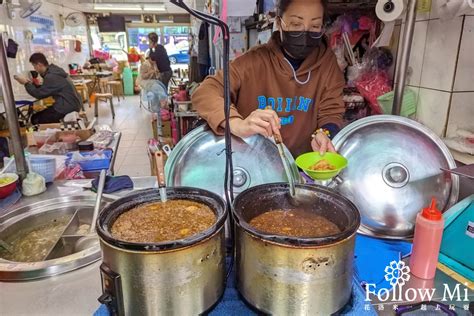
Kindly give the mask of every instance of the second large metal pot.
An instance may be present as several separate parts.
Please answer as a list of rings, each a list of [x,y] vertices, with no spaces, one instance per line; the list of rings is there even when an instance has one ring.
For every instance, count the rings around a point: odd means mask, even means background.
[[[240,194],[234,202],[234,216],[236,223],[236,256],[238,289],[246,301],[263,313],[274,315],[329,315],[342,309],[350,300],[352,287],[354,246],[356,232],[360,224],[360,215],[356,208],[350,201],[329,189],[317,186],[297,185],[297,199],[290,198],[288,184],[270,184],[254,187]],[[337,235],[321,238],[302,238],[271,236],[254,229],[248,224],[253,218],[268,211],[278,209],[301,209],[317,213],[335,223],[342,231]]]
[[[190,188],[167,188],[168,199],[191,200],[208,205],[216,213],[217,221],[213,226],[200,234],[179,241],[151,244],[130,243],[118,240],[111,235],[110,230],[117,217],[141,204],[160,201],[159,192],[154,189],[138,192],[116,201],[104,209],[99,217],[97,231],[99,235],[103,254],[103,263],[101,267],[103,294],[100,301],[108,305],[109,309],[119,315],[188,315],[201,314],[214,306],[223,294],[225,287],[225,272],[224,225],[227,215],[225,203],[219,196],[205,190]]]

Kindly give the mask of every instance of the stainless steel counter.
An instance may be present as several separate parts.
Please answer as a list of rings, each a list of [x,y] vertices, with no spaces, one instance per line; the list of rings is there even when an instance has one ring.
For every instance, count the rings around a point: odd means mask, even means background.
[[[0,315],[92,315],[99,306],[97,299],[101,294],[101,285],[99,269],[100,261],[81,269],[61,275],[45,279],[35,281],[10,283],[0,282]],[[15,205],[15,208],[44,200],[51,199],[66,195],[96,195],[89,190],[84,190],[81,186],[90,183],[90,179],[74,181],[58,182],[49,186],[46,192],[38,196],[25,198]],[[156,178],[152,177],[132,178],[136,190],[156,187]],[[125,195],[131,191],[121,191],[117,196]],[[9,209],[0,211],[5,214],[14,208]]]
[[[89,266],[66,274],[41,280],[26,282],[8,283],[0,282],[0,315],[92,315],[99,306],[97,299],[101,294],[101,285],[99,269],[100,261]],[[64,195],[94,195],[91,191],[85,190],[81,187],[91,181],[90,180],[59,182],[49,186],[47,192],[39,196],[22,199],[16,207]],[[458,283],[440,270],[435,279],[431,285],[414,278],[405,288],[425,286],[433,286],[438,289],[437,293],[443,295],[443,288],[445,283],[453,287]],[[136,190],[156,187],[156,178],[152,177],[133,178]],[[393,308],[394,303],[384,303],[384,311],[378,311],[383,315],[394,315]],[[457,303],[459,315],[469,315],[462,311],[463,303]],[[474,301],[474,292],[469,290],[469,300]],[[115,195],[122,196],[131,191],[127,191]],[[436,301],[441,297],[435,296]],[[2,209],[2,213],[9,212]],[[374,299],[373,304],[378,304]],[[375,305],[377,311],[379,306]]]

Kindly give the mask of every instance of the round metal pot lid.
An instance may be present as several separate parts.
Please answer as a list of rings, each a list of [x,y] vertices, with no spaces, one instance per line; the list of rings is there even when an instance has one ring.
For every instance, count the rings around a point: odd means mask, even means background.
[[[416,216],[423,208],[428,206],[433,197],[437,198],[439,208],[445,211],[457,202],[459,191],[459,180],[457,176],[450,176],[439,169],[442,168],[453,169],[456,165],[450,152],[437,135],[422,125],[412,120],[397,116],[381,115],[359,120],[343,129],[333,140],[338,152],[349,160],[348,168],[341,173],[337,190],[353,202],[359,209],[362,219],[361,233],[388,238],[410,238],[413,234]]]
[[[172,151],[166,163],[165,170],[167,181],[167,186],[178,187],[194,187],[204,189],[225,197],[224,187],[225,157],[225,143],[224,136],[215,135],[207,125],[202,125],[185,136]],[[233,137],[232,142],[234,174],[234,196],[251,187],[262,184],[281,182],[288,182],[278,150],[274,142],[259,135],[244,139]],[[299,183],[300,177],[294,160],[289,151],[285,148],[285,152],[292,170],[294,178]]]

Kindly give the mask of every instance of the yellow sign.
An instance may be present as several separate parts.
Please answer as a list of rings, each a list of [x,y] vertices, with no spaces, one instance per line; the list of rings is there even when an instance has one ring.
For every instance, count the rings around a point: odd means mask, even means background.
[[[426,13],[431,11],[432,1],[430,0],[418,0],[417,3],[417,12],[422,13]]]

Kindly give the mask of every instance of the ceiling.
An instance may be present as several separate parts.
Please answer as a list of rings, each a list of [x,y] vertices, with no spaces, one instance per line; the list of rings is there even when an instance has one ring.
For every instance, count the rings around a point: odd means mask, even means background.
[[[72,9],[83,12],[111,12],[125,14],[134,14],[138,12],[116,11],[100,11],[94,10],[94,0],[45,0],[48,2],[66,7]],[[161,3],[164,4],[166,11],[154,12],[152,13],[167,14],[182,14],[187,12],[168,1],[163,0],[159,1],[155,0],[139,0],[135,1],[131,0],[99,0],[95,2],[100,2],[104,4],[109,3],[118,3],[126,5],[127,4],[147,3],[157,5]],[[184,0],[188,5],[192,5],[193,0]]]

